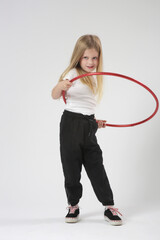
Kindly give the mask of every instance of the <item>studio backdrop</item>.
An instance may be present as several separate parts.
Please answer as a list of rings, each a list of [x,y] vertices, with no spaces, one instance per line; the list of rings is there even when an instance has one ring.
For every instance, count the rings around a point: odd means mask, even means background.
[[[0,24],[1,28],[0,47],[0,106],[1,112],[0,123],[0,210],[2,218],[57,216],[63,216],[67,203],[64,188],[64,181],[59,150],[59,123],[65,105],[62,99],[54,101],[51,97],[52,88],[56,85],[61,74],[68,66],[75,43],[80,36],[86,34],[94,34],[100,37],[102,43],[104,64],[103,68],[104,72],[111,72],[123,74],[139,81],[151,88],[160,100],[160,70],[159,66],[160,58],[160,2],[156,0],[99,0],[83,0],[79,1],[73,0],[64,1],[48,0],[22,0],[8,1],[0,0]],[[120,128],[108,127],[98,130],[97,135],[98,141],[103,151],[104,164],[113,190],[116,205],[131,212],[139,205],[147,206],[158,205],[160,198],[160,191],[158,185],[160,178],[159,172],[160,164],[160,122],[158,113],[150,121],[138,126],[126,128]],[[155,102],[152,96],[142,87],[125,79],[112,76],[104,76],[104,91],[102,100],[97,108],[96,119],[105,119],[109,123],[130,123],[142,120],[148,117],[155,110]],[[90,183],[83,168],[82,172],[83,196],[80,204],[85,212],[85,205],[92,209],[99,209],[100,204],[94,194]],[[57,204],[62,206],[57,208]]]

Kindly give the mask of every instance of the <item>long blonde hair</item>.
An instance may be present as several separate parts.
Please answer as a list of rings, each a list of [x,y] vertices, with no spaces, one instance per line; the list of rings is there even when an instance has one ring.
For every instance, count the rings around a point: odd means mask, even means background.
[[[75,68],[77,71],[79,75],[85,74],[86,72],[81,69],[79,62],[84,53],[86,49],[95,49],[98,53],[99,55],[98,60],[99,58],[97,69],[96,67],[96,72],[102,72],[103,66],[102,48],[100,39],[95,35],[82,35],[77,41],[74,49],[72,55],[69,66],[67,68],[62,74],[60,77],[59,81],[62,81],[65,76],[71,69]],[[84,77],[80,79],[82,83],[83,83],[89,86],[93,93],[98,96],[98,100],[100,100],[102,96],[103,84],[103,79],[102,75],[97,75],[97,85],[96,90],[91,76]]]

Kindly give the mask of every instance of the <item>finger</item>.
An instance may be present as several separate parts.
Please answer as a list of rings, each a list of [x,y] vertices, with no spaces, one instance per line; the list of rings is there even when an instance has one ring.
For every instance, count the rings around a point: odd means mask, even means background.
[[[72,86],[72,83],[70,82],[67,83],[68,86]]]
[[[106,127],[106,123],[103,122],[103,128],[105,128]]]
[[[68,90],[72,85],[72,83],[67,83],[67,85],[66,86]]]
[[[72,83],[65,83],[64,86],[64,90],[68,90],[72,85]]]
[[[104,122],[108,122],[105,120],[100,120],[96,119],[97,122],[101,121]]]
[[[98,123],[99,124],[99,128],[102,128],[103,127],[103,123],[100,119]]]

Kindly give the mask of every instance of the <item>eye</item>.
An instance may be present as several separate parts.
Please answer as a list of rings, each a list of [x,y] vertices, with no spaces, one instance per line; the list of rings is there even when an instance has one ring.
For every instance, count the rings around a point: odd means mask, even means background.
[[[97,57],[93,57],[94,60],[97,60],[99,58]]]
[[[88,57],[86,56],[82,57],[85,59],[88,59]]]

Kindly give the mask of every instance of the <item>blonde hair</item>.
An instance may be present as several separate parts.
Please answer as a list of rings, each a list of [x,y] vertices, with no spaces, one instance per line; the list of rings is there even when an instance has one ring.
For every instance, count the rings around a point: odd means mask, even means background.
[[[103,65],[102,50],[101,42],[97,35],[82,35],[77,41],[74,49],[72,55],[69,66],[67,68],[62,74],[60,77],[59,81],[62,81],[65,76],[71,69],[75,68],[77,71],[79,75],[85,74],[86,72],[81,69],[79,62],[84,53],[86,49],[95,49],[98,53],[98,65],[96,69],[96,72],[102,72]],[[89,86],[93,93],[98,96],[98,100],[100,100],[102,96],[103,84],[103,79],[102,75],[97,75],[97,86],[95,90],[95,86],[93,83],[92,76],[87,76],[80,79],[82,83],[83,83]]]

